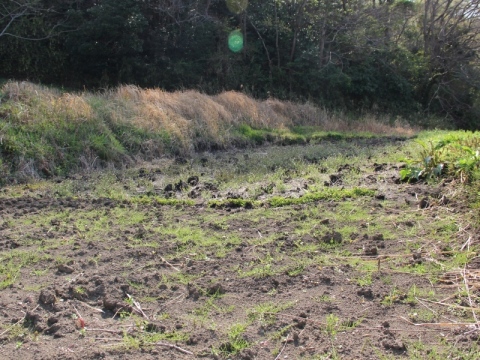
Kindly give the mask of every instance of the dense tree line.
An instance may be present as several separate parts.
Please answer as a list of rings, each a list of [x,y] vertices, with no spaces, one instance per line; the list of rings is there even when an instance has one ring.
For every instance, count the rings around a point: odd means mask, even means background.
[[[480,123],[480,70],[479,63],[480,27],[480,0],[56,0],[0,0],[0,77],[32,80],[74,88],[99,88],[124,84],[135,84],[145,87],[159,87],[169,90],[195,88],[210,93],[226,90],[241,90],[260,98],[271,96],[283,99],[308,100],[327,107],[357,111],[384,112],[406,116],[422,113],[446,116],[461,127],[477,127]],[[235,30],[243,36],[243,48],[235,53],[228,48],[228,35]]]

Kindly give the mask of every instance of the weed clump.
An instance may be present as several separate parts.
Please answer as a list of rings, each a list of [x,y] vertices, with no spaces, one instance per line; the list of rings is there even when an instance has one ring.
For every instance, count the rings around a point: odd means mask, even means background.
[[[414,158],[405,159],[406,164],[405,168],[400,171],[401,180],[409,182],[413,181],[437,179],[441,177],[452,177],[458,179],[462,183],[469,182],[473,180],[480,179],[480,133],[466,131],[462,133],[457,132],[442,134],[438,140],[434,139],[428,139],[425,141],[418,140],[418,144],[422,147]]]

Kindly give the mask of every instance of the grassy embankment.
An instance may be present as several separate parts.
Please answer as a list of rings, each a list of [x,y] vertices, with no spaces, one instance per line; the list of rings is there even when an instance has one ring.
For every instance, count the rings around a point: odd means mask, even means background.
[[[65,175],[74,171],[82,171],[105,167],[114,163],[117,167],[131,164],[139,159],[149,159],[165,156],[188,156],[197,151],[256,146],[267,143],[282,144],[303,144],[321,141],[326,138],[345,138],[351,136],[399,135],[413,135],[413,130],[407,126],[389,125],[372,117],[353,122],[309,104],[297,104],[275,100],[258,101],[236,92],[225,92],[216,96],[209,96],[193,91],[168,93],[158,89],[142,89],[132,86],[123,86],[100,93],[69,93],[25,82],[6,82],[0,90],[0,167],[2,182],[57,175]]]

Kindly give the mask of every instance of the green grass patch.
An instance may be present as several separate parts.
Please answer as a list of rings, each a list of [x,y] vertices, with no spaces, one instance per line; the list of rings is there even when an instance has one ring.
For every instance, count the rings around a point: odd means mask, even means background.
[[[357,187],[349,189],[337,188],[332,187],[305,194],[297,198],[290,198],[278,196],[274,196],[271,198],[264,201],[257,201],[241,199],[211,200],[208,202],[208,206],[212,208],[243,208],[250,209],[262,206],[275,207],[281,207],[291,205],[296,205],[305,204],[322,200],[329,200],[340,201],[349,198],[353,199],[358,197],[367,196],[371,197],[375,195],[375,191],[370,189]]]
[[[270,325],[276,322],[278,314],[283,311],[294,306],[295,302],[279,303],[270,302],[266,302],[257,305],[251,309],[247,310],[247,314],[249,321],[253,322],[257,322],[264,325]]]
[[[348,198],[355,198],[363,196],[375,196],[375,191],[370,189],[362,188],[354,187],[356,188],[348,189],[327,188],[320,191],[309,193],[305,195],[298,198],[290,198],[278,197],[276,196],[268,200],[267,201],[267,205],[274,207],[278,207],[290,205],[295,205],[304,204],[317,201],[324,200],[342,200]]]

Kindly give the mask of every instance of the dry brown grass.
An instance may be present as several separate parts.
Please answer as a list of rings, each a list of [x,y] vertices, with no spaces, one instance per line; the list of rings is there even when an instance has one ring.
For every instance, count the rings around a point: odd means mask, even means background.
[[[92,120],[94,119],[94,113],[91,107],[88,103],[84,94],[66,93],[62,93],[57,90],[27,82],[17,82],[9,81],[2,88],[3,92],[7,99],[13,100],[17,108],[13,110],[14,115],[12,118],[21,123],[32,123],[46,120],[52,122],[68,121],[73,122]]]
[[[350,132],[365,133],[369,133],[381,135],[410,136],[412,136],[419,131],[411,126],[405,121],[398,119],[394,122],[393,126],[388,124],[388,119],[380,119],[374,116],[365,116],[357,121],[348,121],[343,117],[337,115],[333,115],[330,120],[324,123],[323,127],[324,131]]]
[[[200,144],[214,144],[218,147],[228,146],[232,136],[231,129],[242,124],[248,125],[253,128],[282,129],[297,125],[316,126],[318,130],[346,132],[367,132],[379,134],[411,135],[416,131],[409,126],[399,121],[393,126],[389,126],[386,121],[370,116],[357,121],[348,121],[344,115],[332,113],[308,103],[301,104],[274,99],[256,100],[242,93],[231,91],[224,92],[215,96],[209,96],[192,90],[188,91],[167,92],[160,89],[143,89],[128,84],[100,94],[85,93],[62,93],[56,90],[26,82],[11,82],[6,83],[3,87],[4,96],[18,105],[15,117],[19,122],[26,123],[43,120],[76,122],[87,121],[95,121],[97,115],[90,105],[95,98],[102,100],[102,113],[107,115],[112,122],[126,123],[150,132],[163,132],[168,134],[178,147],[185,151],[192,151]]]

